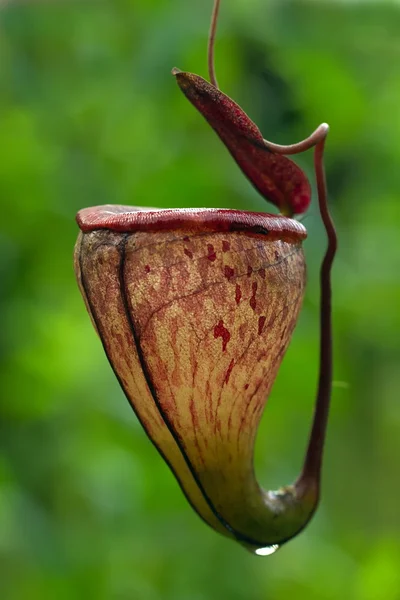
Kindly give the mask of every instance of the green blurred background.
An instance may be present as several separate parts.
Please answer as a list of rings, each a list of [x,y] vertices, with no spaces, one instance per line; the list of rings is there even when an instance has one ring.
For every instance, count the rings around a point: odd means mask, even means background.
[[[400,284],[399,280],[400,112],[400,5],[396,2],[225,0],[222,4],[217,50],[217,71],[222,89],[238,101],[271,140],[287,144],[308,135],[323,120],[332,125],[326,152],[331,203],[340,238],[340,251],[334,273],[335,381],[320,509],[308,529],[272,557],[256,557],[206,527],[187,504],[175,480],[143,432],[117,384],[88,317],[74,279],[71,256],[78,229],[73,219],[78,209],[95,204],[114,203],[168,207],[201,206],[269,210],[244,178],[212,131],[181,94],[169,72],[173,65],[206,76],[206,45],[212,0],[127,0],[0,3],[0,396],[0,598],[7,600],[75,599],[117,600],[312,599],[395,600],[400,598],[400,403]],[[264,416],[258,437],[256,463],[259,480],[270,489],[292,481],[299,469],[310,422],[317,372],[318,306],[318,267],[325,243],[315,204],[306,218],[309,285],[302,316]],[[312,178],[312,155],[298,158]]]

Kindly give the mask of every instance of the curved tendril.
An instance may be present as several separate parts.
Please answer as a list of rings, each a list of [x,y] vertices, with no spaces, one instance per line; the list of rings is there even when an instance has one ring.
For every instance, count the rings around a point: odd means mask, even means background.
[[[328,240],[327,248],[321,265],[320,274],[320,362],[317,395],[312,425],[306,454],[301,474],[295,485],[300,496],[314,487],[318,499],[320,483],[322,460],[328,420],[332,385],[332,364],[333,360],[332,343],[331,272],[337,248],[337,234],[329,210],[327,199],[327,188],[324,164],[324,149],[329,127],[326,123],[323,123],[307,138],[295,144],[289,145],[279,145],[264,139],[264,143],[269,150],[277,154],[290,155],[301,153],[314,147],[314,167],[317,185],[319,209]]]
[[[277,154],[290,155],[301,153],[317,145],[326,139],[329,129],[329,124],[323,123],[307,138],[295,144],[285,145],[276,144],[268,140],[264,139],[264,142],[268,150]],[[323,160],[323,156],[321,156],[321,160]],[[317,168],[316,173],[317,175]]]
[[[211,19],[211,23],[210,27],[208,45],[208,68],[210,81],[213,86],[219,89],[218,83],[216,78],[215,69],[214,52],[215,54],[215,40],[217,27],[218,17],[220,5],[220,0],[215,0]]]
[[[332,329],[331,302],[331,272],[337,248],[337,240],[336,231],[329,211],[327,199],[327,188],[323,158],[326,139],[330,127],[325,123],[319,126],[309,137],[298,143],[286,146],[275,144],[265,139],[265,143],[269,150],[278,154],[297,154],[314,147],[314,166],[317,186],[319,207],[322,220],[327,235],[328,245],[320,268],[320,284],[321,288],[320,299],[320,363],[317,396],[312,425],[303,468],[300,476],[295,485],[300,494],[314,487],[318,497],[320,483],[322,459],[330,405],[332,382]]]
[[[302,472],[295,485],[300,494],[305,492],[311,487],[315,486],[315,492],[319,494],[322,460],[330,405],[332,382],[332,327],[331,304],[331,272],[337,247],[337,240],[336,231],[329,211],[327,199],[327,188],[324,165],[324,149],[329,127],[326,123],[323,123],[307,138],[295,144],[284,146],[264,140],[266,147],[274,153],[287,155],[300,153],[314,147],[314,167],[317,185],[319,208],[323,224],[327,235],[328,245],[320,268],[320,363],[317,396],[312,426]]]
[[[322,459],[328,419],[332,385],[332,330],[331,287],[331,272],[337,248],[337,234],[329,210],[327,199],[327,188],[323,158],[327,129],[315,145],[314,158],[314,164],[317,186],[319,207],[322,220],[327,235],[328,245],[320,268],[320,327],[321,331],[320,338],[320,366],[317,397],[310,436],[303,469],[296,486],[302,488],[311,482],[315,483],[318,491],[320,482]]]

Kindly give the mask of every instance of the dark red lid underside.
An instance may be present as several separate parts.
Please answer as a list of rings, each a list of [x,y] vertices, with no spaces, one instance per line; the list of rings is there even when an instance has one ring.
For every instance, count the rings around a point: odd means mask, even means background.
[[[116,205],[103,205],[80,210],[77,215],[77,222],[83,233],[101,229],[106,229],[117,232],[158,231],[166,231],[181,230],[193,232],[231,232],[235,231],[255,234],[266,235],[271,239],[280,239],[292,242],[299,242],[307,237],[307,232],[304,226],[296,220],[279,215],[224,209],[153,209]]]

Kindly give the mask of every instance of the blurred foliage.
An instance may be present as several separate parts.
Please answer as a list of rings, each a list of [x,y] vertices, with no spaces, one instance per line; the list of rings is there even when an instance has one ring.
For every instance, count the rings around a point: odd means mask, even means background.
[[[340,252],[335,270],[335,385],[325,464],[322,505],[307,531],[270,558],[255,557],[207,528],[191,510],[168,469],[145,436],[119,388],[86,313],[72,272],[72,251],[77,232],[73,217],[80,207],[105,203],[157,206],[213,206],[269,210],[241,174],[214,134],[181,94],[169,72],[174,65],[206,76],[206,45],[211,1],[163,0],[89,0],[85,2],[9,2],[0,8],[0,304],[0,385],[0,596],[6,600],[84,599],[187,600],[286,598],[314,600],[395,600],[400,598],[400,482],[398,478],[400,450],[400,285],[399,281],[400,111],[400,5],[395,2],[332,2],[305,0],[223,0],[217,47],[217,70],[221,87],[243,106],[269,139],[285,144],[305,137],[323,120],[332,125],[327,147],[327,170],[331,201],[340,239]],[[317,375],[318,323],[318,266],[325,242],[315,206],[306,218],[309,286],[302,316],[263,420],[257,444],[257,473],[268,488],[291,482],[299,469],[310,421]],[[299,161],[312,178],[312,156],[300,156]]]

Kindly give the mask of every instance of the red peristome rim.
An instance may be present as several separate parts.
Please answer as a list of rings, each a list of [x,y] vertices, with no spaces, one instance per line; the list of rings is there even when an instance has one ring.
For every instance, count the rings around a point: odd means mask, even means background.
[[[268,239],[279,239],[291,242],[299,242],[307,237],[307,232],[304,226],[296,220],[287,217],[265,213],[259,213],[226,209],[152,209],[118,205],[104,205],[82,209],[78,213],[76,219],[81,230],[85,233],[103,229],[124,233],[142,231],[165,231],[182,230],[190,232],[230,232],[235,231],[263,235],[268,235]]]

